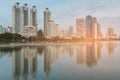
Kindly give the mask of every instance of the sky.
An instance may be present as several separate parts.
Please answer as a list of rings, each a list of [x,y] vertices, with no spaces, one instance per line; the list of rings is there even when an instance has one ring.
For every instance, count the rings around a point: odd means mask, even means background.
[[[44,8],[49,8],[52,13],[52,18],[61,28],[65,28],[66,30],[69,26],[73,26],[75,30],[76,28],[76,19],[79,18],[84,18],[88,15],[92,15],[93,17],[97,17],[97,18],[101,25],[101,27],[103,34],[107,34],[106,33],[108,26],[112,26],[114,29],[115,33],[120,35],[120,0],[2,0],[0,3],[0,25],[5,25],[3,26],[10,25],[12,26],[12,6],[15,5],[16,2],[19,2],[21,7],[22,5],[23,7],[24,3],[27,3],[29,8],[30,8],[35,5],[36,5],[38,12],[37,17],[38,15],[38,22],[39,26],[38,27],[39,29],[43,29],[43,11],[46,9]]]

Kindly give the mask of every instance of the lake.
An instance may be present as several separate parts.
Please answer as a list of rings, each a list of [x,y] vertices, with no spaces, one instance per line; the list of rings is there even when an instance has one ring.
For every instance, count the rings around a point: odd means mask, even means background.
[[[110,41],[106,42],[85,42],[77,44],[53,45],[48,45],[34,46],[36,45],[30,46],[8,47],[0,48],[0,80],[120,80],[120,42],[113,41]]]

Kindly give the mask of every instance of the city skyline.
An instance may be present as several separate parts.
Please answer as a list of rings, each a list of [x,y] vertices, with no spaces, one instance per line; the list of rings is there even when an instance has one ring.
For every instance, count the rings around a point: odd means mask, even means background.
[[[43,29],[43,13],[44,9],[48,7],[53,13],[53,18],[58,24],[59,22],[60,27],[64,28],[68,28],[71,24],[73,27],[75,31],[76,25],[75,27],[75,22],[77,18],[84,18],[88,15],[91,15],[97,17],[99,22],[100,22],[102,31],[105,36],[108,26],[112,26],[114,29],[116,33],[116,34],[120,34],[119,29],[120,23],[119,25],[120,18],[119,14],[120,14],[119,6],[120,8],[119,2],[118,0],[114,0],[98,1],[94,0],[88,1],[89,0],[73,1],[67,1],[69,0],[64,1],[64,4],[62,1],[52,0],[44,0],[40,1],[36,0],[32,1],[28,0],[25,1],[21,0],[19,1],[20,5],[24,5],[22,4],[27,3],[28,5],[29,6],[27,7],[36,5],[38,10],[38,20],[39,28],[37,29]],[[1,20],[0,18],[1,23],[0,24],[3,25],[12,25],[12,11],[11,7],[17,2],[18,2],[18,0],[14,0],[10,1],[5,0],[2,2],[6,4],[1,4],[1,5],[0,9],[3,10],[2,8],[4,7],[4,11],[1,11],[1,16],[0,14]],[[71,11],[74,10],[76,11]],[[6,16],[3,16],[4,15]]]

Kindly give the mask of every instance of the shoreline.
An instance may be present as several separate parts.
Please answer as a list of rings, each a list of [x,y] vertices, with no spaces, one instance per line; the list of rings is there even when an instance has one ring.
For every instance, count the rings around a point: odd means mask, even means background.
[[[15,47],[28,46],[53,46],[60,45],[58,46],[63,45],[67,45],[65,46],[70,45],[75,45],[86,44],[90,44],[92,42],[120,42],[120,41],[113,40],[115,41],[111,40],[113,41],[109,40],[111,41],[90,41],[76,42],[42,42],[34,43],[36,42],[30,43],[12,43],[4,44],[0,44],[0,48],[9,47]]]

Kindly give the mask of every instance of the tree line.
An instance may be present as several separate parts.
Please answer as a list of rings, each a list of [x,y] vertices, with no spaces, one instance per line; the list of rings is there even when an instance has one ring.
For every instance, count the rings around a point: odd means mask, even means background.
[[[44,36],[43,32],[41,31],[43,30],[39,30],[37,33],[37,36],[32,36],[28,37],[28,38],[21,35],[17,33],[6,33],[0,34],[0,43],[5,43],[18,42],[25,42],[38,41],[42,41],[46,39]]]

